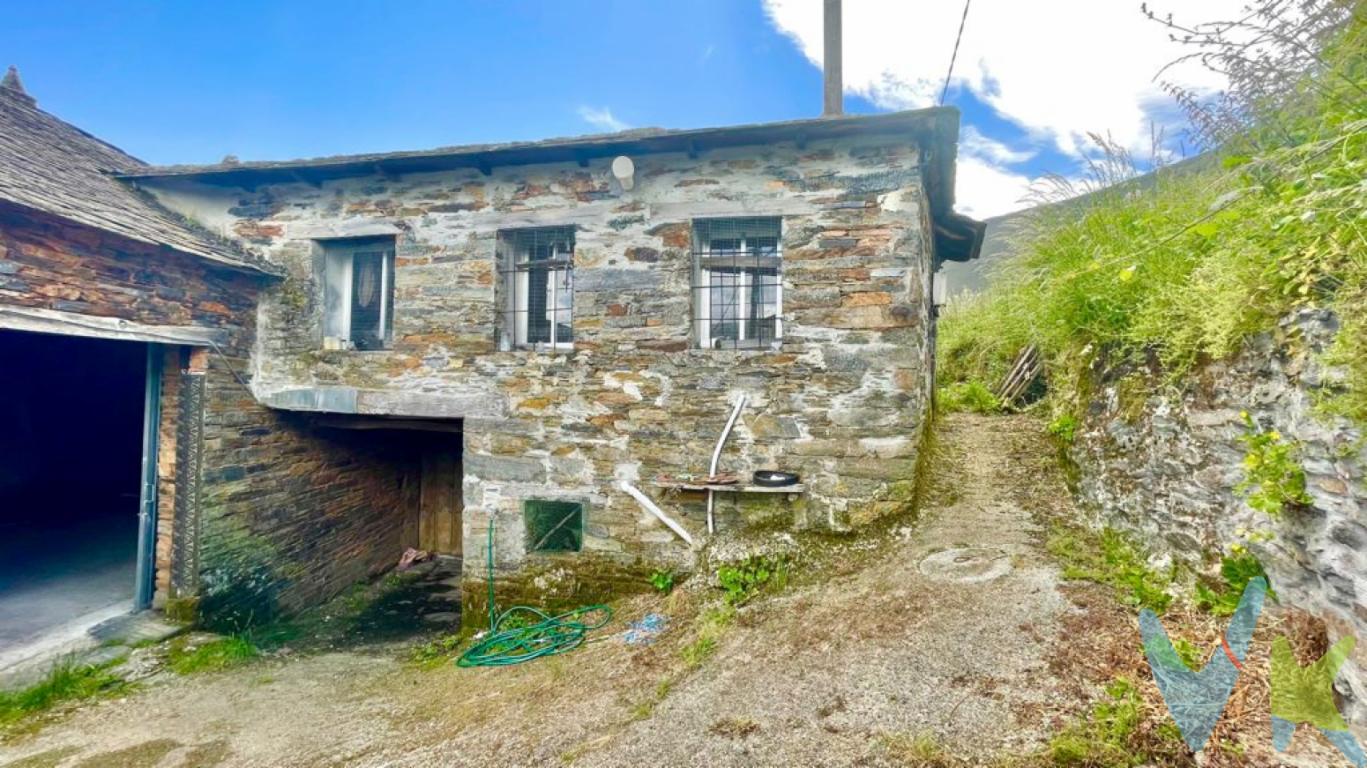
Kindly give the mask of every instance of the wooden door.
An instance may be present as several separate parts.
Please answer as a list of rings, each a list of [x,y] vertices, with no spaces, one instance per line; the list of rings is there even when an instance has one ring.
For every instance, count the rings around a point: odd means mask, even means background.
[[[419,548],[441,554],[462,555],[462,550],[463,473],[459,453],[450,451],[429,451],[423,455],[419,523]]]

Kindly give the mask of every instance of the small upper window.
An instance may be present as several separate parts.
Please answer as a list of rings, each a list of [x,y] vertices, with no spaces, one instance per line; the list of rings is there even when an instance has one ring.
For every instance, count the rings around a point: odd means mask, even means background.
[[[501,331],[502,347],[571,349],[573,345],[572,318],[573,296],[573,258],[575,243],[574,227],[547,227],[499,232],[498,255],[504,321]]]
[[[325,266],[324,336],[339,347],[361,350],[375,350],[387,348],[392,341],[395,239],[390,237],[324,240]]]
[[[694,329],[698,347],[712,349],[758,348],[776,346],[782,337],[781,222],[780,218],[743,218],[739,219],[712,219],[696,221],[693,228],[694,275],[693,286]]]

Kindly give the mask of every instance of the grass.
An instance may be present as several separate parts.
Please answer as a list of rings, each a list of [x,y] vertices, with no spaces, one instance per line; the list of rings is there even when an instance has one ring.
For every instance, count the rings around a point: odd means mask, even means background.
[[[735,616],[735,608],[729,604],[712,608],[703,613],[698,622],[699,626],[696,638],[681,649],[680,656],[689,670],[698,668],[714,653],[719,642],[731,624]]]
[[[1367,114],[1360,93],[1367,88],[1367,13],[1358,1],[1355,15],[1324,50],[1325,67],[1280,93],[1266,94],[1270,122],[1278,123],[1274,141],[1259,123],[1220,149],[1213,161],[1177,172],[1158,172],[1141,185],[1120,183],[1138,174],[1124,149],[1099,142],[1106,157],[1093,185],[1114,184],[1074,203],[1038,209],[1013,235],[1015,257],[999,269],[988,292],[948,305],[940,321],[938,345],[940,380],[975,392],[979,382],[1000,380],[1014,356],[1027,345],[1037,344],[1045,363],[1053,413],[1082,414],[1099,371],[1128,365],[1153,366],[1163,372],[1156,383],[1182,382],[1202,361],[1230,358],[1255,334],[1278,330],[1278,321],[1303,308],[1331,308],[1343,323],[1324,359],[1346,372],[1345,384],[1326,395],[1321,407],[1367,424],[1367,240],[1360,214],[1367,206]],[[1324,82],[1355,82],[1347,92],[1329,92]]]
[[[171,642],[168,651],[167,663],[169,668],[176,673],[182,675],[219,671],[239,666],[260,657],[260,650],[246,635],[230,635],[197,645],[190,645],[188,638],[177,638]]]
[[[999,413],[1002,409],[1002,403],[992,392],[989,387],[980,381],[975,380],[953,382],[938,389],[936,403],[942,411],[947,413],[958,412],[970,412],[986,414]]]
[[[1084,768],[1127,768],[1181,757],[1186,754],[1177,727],[1172,723],[1161,724],[1154,733],[1144,733],[1145,719],[1144,704],[1135,685],[1122,677],[1108,684],[1103,699],[1095,705],[1089,714],[1066,727],[1052,737],[1045,750],[1049,763],[1054,766]]]
[[[68,658],[56,664],[42,681],[23,689],[10,692],[0,692],[0,729],[5,729],[60,704],[112,695],[125,691],[128,686],[124,681],[108,671],[121,660],[98,665],[78,664]]]
[[[1163,573],[1149,567],[1143,550],[1128,537],[1108,527],[1099,533],[1079,527],[1056,522],[1045,547],[1063,566],[1064,579],[1089,581],[1111,586],[1122,603],[1133,608],[1148,608],[1161,615],[1171,605],[1173,598],[1170,591],[1176,576],[1175,568]]]

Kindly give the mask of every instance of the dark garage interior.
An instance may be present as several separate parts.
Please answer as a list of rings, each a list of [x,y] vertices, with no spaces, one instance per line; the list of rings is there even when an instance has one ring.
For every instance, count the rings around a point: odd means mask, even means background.
[[[22,646],[59,627],[133,606],[136,559],[146,345],[139,343],[0,330],[0,524],[0,651]]]

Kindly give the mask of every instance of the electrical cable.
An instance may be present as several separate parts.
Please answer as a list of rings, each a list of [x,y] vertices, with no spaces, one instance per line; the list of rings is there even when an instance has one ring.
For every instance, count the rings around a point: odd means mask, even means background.
[[[949,66],[945,81],[939,101],[939,105],[943,107],[954,68],[968,13],[971,0],[965,0],[964,7]]]

